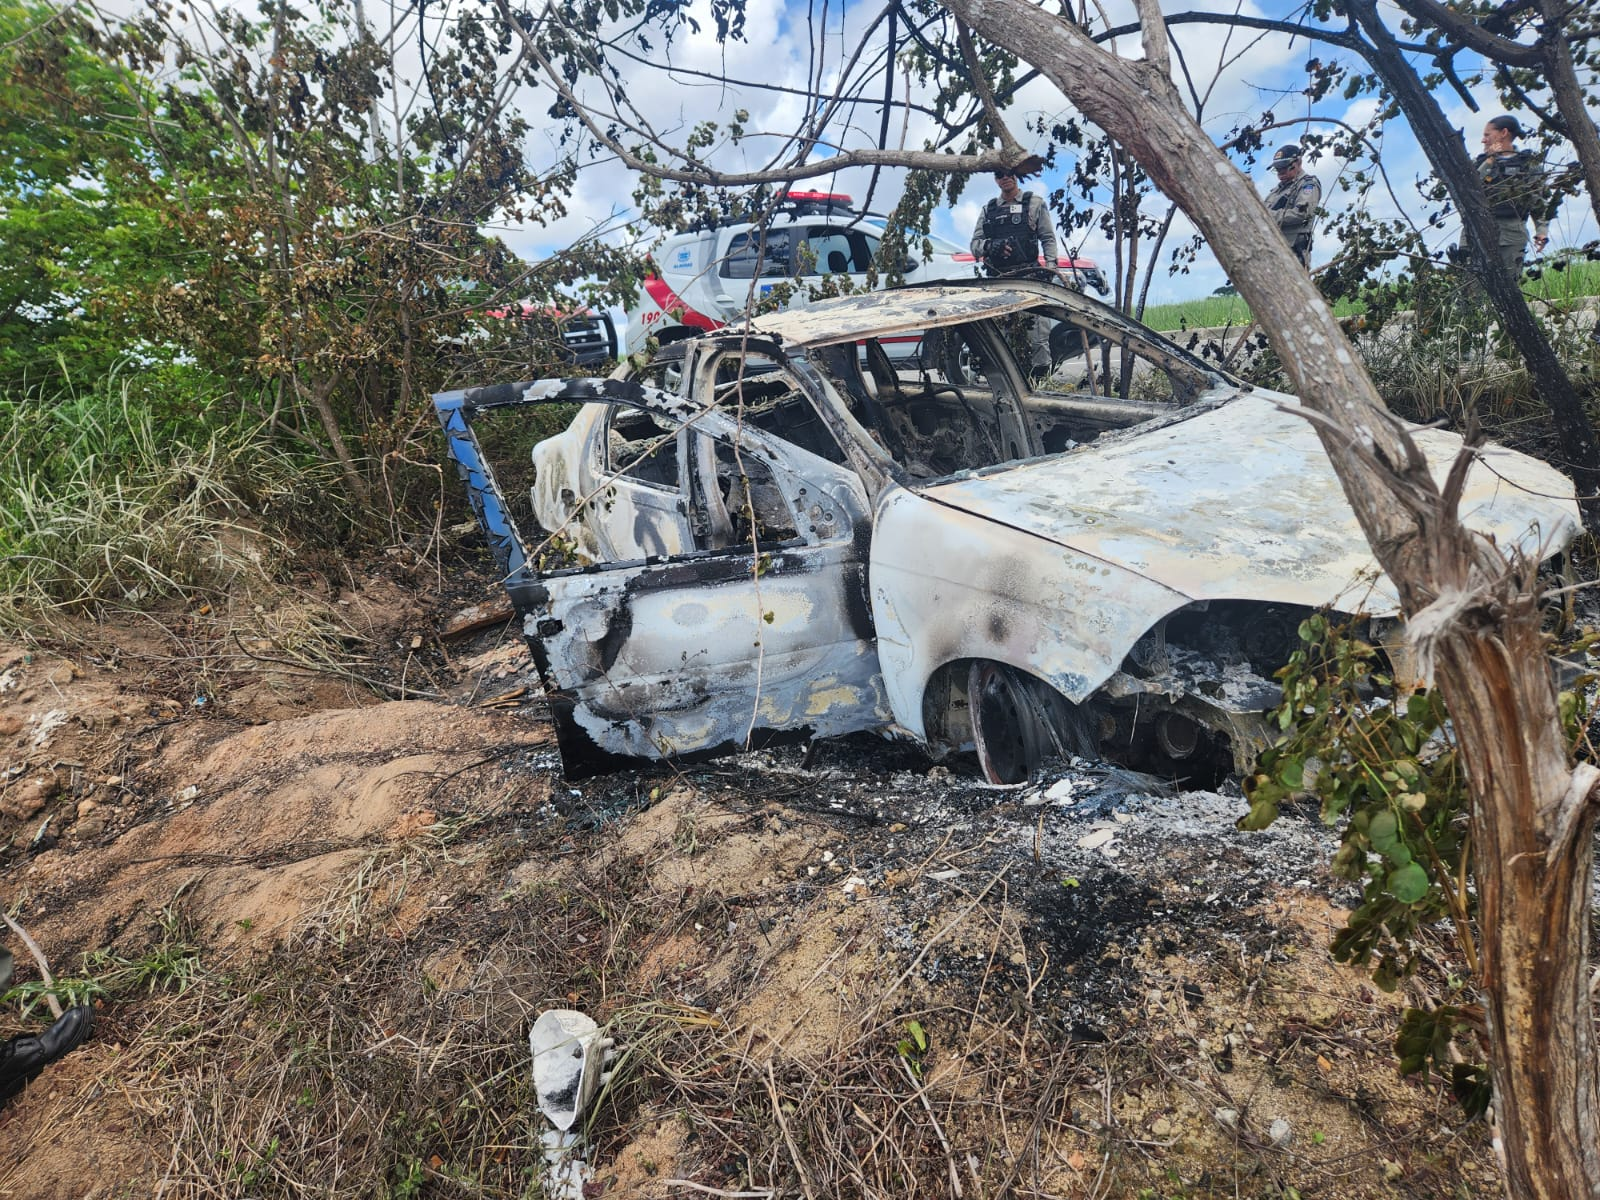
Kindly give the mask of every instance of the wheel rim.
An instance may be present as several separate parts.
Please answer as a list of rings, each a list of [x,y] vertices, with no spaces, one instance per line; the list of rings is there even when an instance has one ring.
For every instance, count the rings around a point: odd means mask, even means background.
[[[1044,741],[1037,717],[1027,692],[1027,682],[1005,665],[979,660],[969,670],[968,701],[975,742],[981,767],[989,782],[997,784],[1014,784],[1028,781],[1041,762]]]

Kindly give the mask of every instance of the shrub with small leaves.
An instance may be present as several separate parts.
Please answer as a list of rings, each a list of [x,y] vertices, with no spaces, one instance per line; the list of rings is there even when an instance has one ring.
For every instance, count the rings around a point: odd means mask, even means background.
[[[1408,943],[1418,928],[1448,916],[1469,943],[1470,897],[1464,884],[1467,792],[1440,695],[1427,689],[1397,696],[1374,648],[1316,614],[1300,624],[1300,646],[1279,675],[1285,692],[1275,719],[1288,736],[1261,756],[1258,772],[1244,786],[1252,807],[1240,827],[1260,830],[1274,821],[1284,800],[1306,792],[1317,797],[1326,824],[1347,816],[1332,871],[1362,886],[1363,899],[1333,942],[1337,960],[1365,965],[1376,960],[1374,982],[1390,991],[1418,965]]]
[[[1415,947],[1418,932],[1446,918],[1453,924],[1469,967],[1476,971],[1477,956],[1472,928],[1473,896],[1467,885],[1470,849],[1466,784],[1441,695],[1426,689],[1398,693],[1377,649],[1319,614],[1300,624],[1298,649],[1279,673],[1284,697],[1274,717],[1286,736],[1260,757],[1257,772],[1244,782],[1251,811],[1239,822],[1242,829],[1264,829],[1277,818],[1282,804],[1303,794],[1317,797],[1323,821],[1331,825],[1344,818],[1332,871],[1362,886],[1362,899],[1332,941],[1335,960],[1370,967],[1376,985],[1391,992],[1423,962]],[[1482,1111],[1470,1081],[1487,1079],[1481,1067],[1450,1062],[1449,1044],[1469,1024],[1459,1006],[1444,1004],[1426,1011],[1410,1010],[1396,1044],[1404,1073],[1434,1067],[1453,1083],[1470,1111]]]

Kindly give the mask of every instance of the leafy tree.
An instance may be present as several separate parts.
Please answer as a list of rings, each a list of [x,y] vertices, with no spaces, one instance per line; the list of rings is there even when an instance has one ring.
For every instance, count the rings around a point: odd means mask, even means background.
[[[77,379],[96,379],[127,354],[160,355],[166,349],[149,342],[135,296],[149,294],[163,273],[162,265],[178,250],[156,213],[128,192],[125,181],[142,173],[137,79],[129,80],[73,33],[72,14],[34,3],[0,3],[0,84],[7,101],[0,109],[0,319],[0,385],[14,388],[40,384],[60,369]]]
[[[473,313],[511,298],[570,312],[574,285],[598,275],[607,281],[595,298],[615,296],[633,277],[629,256],[592,241],[533,268],[517,259],[483,225],[508,214],[533,222],[561,216],[571,173],[538,176],[526,166],[523,144],[529,127],[493,81],[508,35],[467,14],[425,45],[424,106],[401,93],[391,39],[379,40],[344,0],[304,10],[284,1],[263,6],[257,15],[183,0],[149,6],[120,26],[106,25],[95,11],[71,7],[49,14],[15,8],[4,63],[24,103],[8,109],[0,134],[9,140],[0,238],[27,251],[0,273],[0,319],[24,325],[11,375],[54,355],[77,371],[123,348],[190,359],[234,385],[268,426],[337,464],[358,498],[406,459],[409,442],[432,426],[428,396],[468,359],[506,348],[484,334]]]

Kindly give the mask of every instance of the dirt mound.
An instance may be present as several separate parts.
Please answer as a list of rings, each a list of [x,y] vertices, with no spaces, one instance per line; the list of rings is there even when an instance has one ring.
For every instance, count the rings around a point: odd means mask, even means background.
[[[93,854],[58,847],[37,856],[15,873],[13,884],[30,892],[35,923],[59,945],[84,950],[115,943],[116,934],[136,912],[160,909],[182,893],[208,939],[278,939],[366,853],[382,842],[416,834],[457,803],[456,779],[547,741],[543,728],[511,725],[499,714],[456,709],[418,700],[327,713],[229,731],[220,721],[174,728],[151,759],[130,769],[122,785],[142,797],[137,821]],[[476,817],[493,816],[493,802],[477,806]],[[527,784],[535,795],[549,786],[543,779]],[[98,897],[89,908],[79,898]]]

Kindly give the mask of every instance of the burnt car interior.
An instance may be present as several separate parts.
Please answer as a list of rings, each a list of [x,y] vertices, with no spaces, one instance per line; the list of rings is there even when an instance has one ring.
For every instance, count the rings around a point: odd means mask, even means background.
[[[727,353],[716,361],[715,407],[740,421],[765,431],[828,461],[843,465],[847,460],[843,451],[792,374],[774,361],[762,355]]]
[[[930,332],[893,340],[873,338],[821,348],[813,352],[825,379],[844,400],[851,414],[893,460],[914,479],[927,479],[1028,457],[1040,449],[1030,436],[1015,393],[1003,374],[989,366],[994,357],[985,345],[985,332],[974,325]],[[922,343],[916,355],[891,357],[890,350],[901,351],[907,342]]]
[[[681,536],[662,539],[682,544],[662,551],[669,554],[754,546],[771,547],[804,541],[799,514],[807,489],[798,477],[781,482],[762,446],[743,429],[727,435],[701,427],[704,423],[677,424],[662,415],[618,403],[608,413],[606,472],[659,492],[660,504],[650,504],[634,493],[635,513],[650,512],[652,523],[667,529],[681,528]],[[793,441],[791,421],[814,432],[808,440],[831,461],[842,461],[843,455],[802,396],[776,374],[762,374],[752,382],[753,401],[740,410],[752,429],[774,425]],[[806,529],[816,532],[814,521]]]
[[[1191,362],[1111,326],[1095,327],[1061,309],[1043,309],[1006,318],[816,348],[810,354],[855,419],[912,479],[930,479],[1067,449],[1091,441],[1105,431],[1134,426],[1190,403],[1222,380]],[[1004,338],[1007,356],[1025,363],[1033,337],[1048,339],[1052,367],[1019,395],[993,339]],[[793,436],[780,425],[763,426]]]

